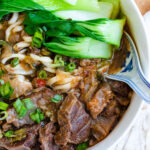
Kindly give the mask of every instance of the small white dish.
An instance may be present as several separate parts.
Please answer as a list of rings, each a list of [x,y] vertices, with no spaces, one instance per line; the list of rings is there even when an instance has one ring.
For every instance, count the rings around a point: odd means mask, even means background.
[[[135,0],[121,0],[121,8],[124,13],[127,17],[128,25],[130,29],[131,33],[137,47],[137,49],[139,53],[141,63],[143,71],[148,80],[150,81],[150,46],[148,43],[148,35],[147,35],[145,26],[143,18],[136,5],[134,1]],[[121,140],[121,138],[129,129],[133,123],[142,105],[143,101],[138,95],[134,94],[131,102],[130,105],[124,115],[120,121],[114,129],[105,139],[94,146],[89,148],[88,150],[106,150],[110,149],[111,150],[111,146],[112,147]]]

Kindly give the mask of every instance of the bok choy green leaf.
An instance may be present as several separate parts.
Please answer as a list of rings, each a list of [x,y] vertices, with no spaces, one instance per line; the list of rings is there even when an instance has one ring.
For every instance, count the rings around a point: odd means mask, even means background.
[[[112,47],[110,45],[103,42],[98,41],[88,37],[61,37],[53,39],[53,41],[48,43],[44,43],[44,47],[45,46],[51,51],[59,54],[76,58],[110,58],[111,56],[112,51]]]
[[[75,31],[75,26],[73,21],[69,20],[62,20],[60,19],[50,12],[46,11],[30,11],[32,12],[28,12],[26,18],[24,22],[25,27],[25,31],[29,34],[31,35],[35,34],[32,32],[35,31],[38,25],[39,26],[41,27],[44,26],[47,28],[46,36],[51,37],[60,36],[64,36],[69,35]]]
[[[29,0],[1,0],[0,3],[0,13],[1,11],[12,12],[20,12],[28,10],[45,10],[45,8],[37,3],[33,2],[35,1]]]
[[[59,20],[61,20],[50,12],[48,11],[31,11],[29,12],[28,12],[26,17],[24,21],[25,26],[26,25],[37,24],[35,25],[40,24],[46,24],[51,22],[55,22]]]

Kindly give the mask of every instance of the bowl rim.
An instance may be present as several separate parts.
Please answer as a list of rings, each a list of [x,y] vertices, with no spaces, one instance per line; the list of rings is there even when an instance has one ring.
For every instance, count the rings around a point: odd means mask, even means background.
[[[90,150],[98,150],[103,149],[101,150],[106,150],[113,147],[114,146],[122,139],[129,130],[133,124],[136,119],[136,118],[140,112],[141,107],[144,102],[142,100],[138,95],[134,94],[130,104],[124,115],[116,126],[112,131],[104,140],[89,148],[87,149]],[[135,13],[135,16],[138,20],[139,25],[140,23],[140,29],[143,33],[142,32],[143,36],[142,38],[144,37],[146,41],[145,40],[145,45],[148,55],[149,59],[150,57],[150,46],[148,42],[148,35],[146,31],[146,26],[145,28],[144,20],[134,0],[126,0],[126,2],[123,0],[121,0],[121,6],[123,10],[122,2],[123,4],[128,3],[129,6],[132,7],[132,13]],[[147,78],[150,80],[150,74],[148,74],[148,70],[147,72],[145,68],[144,73],[145,73]],[[130,23],[128,23],[129,25],[129,29],[130,27]],[[137,42],[135,39],[135,43],[137,44]],[[131,35],[133,35],[133,39],[134,38],[134,34]],[[150,60],[149,63],[150,65]],[[142,67],[144,70],[143,66]],[[131,32],[132,34],[132,30]],[[136,109],[133,109],[134,108]]]

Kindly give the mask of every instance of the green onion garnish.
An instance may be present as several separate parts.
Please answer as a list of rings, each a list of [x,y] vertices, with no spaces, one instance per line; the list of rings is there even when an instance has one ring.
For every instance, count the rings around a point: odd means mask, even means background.
[[[7,83],[0,86],[0,96],[4,99],[10,98],[13,92],[14,91],[9,82],[7,82]]]
[[[20,120],[22,118],[26,115],[27,111],[27,110],[23,105],[20,111],[18,116]]]
[[[63,96],[56,94],[56,96],[55,94],[53,98],[51,98],[51,100],[52,102],[57,103],[58,103],[62,100]]]
[[[41,28],[37,28],[36,32],[35,32],[33,37],[32,40],[32,46],[39,48],[41,48],[44,38],[43,37],[43,30]]]
[[[65,68],[65,71],[68,72],[73,72],[76,67],[75,63],[73,62],[69,63]]]
[[[9,105],[7,103],[1,102],[0,103],[0,110],[7,110],[7,109]]]
[[[44,116],[43,112],[39,109],[36,109],[36,110],[30,113],[30,116],[31,120],[36,121],[34,122],[40,123],[43,119],[44,121]]]
[[[35,108],[34,107],[33,103],[32,102],[31,98],[25,98],[27,99],[23,99],[22,101],[27,109],[28,110]]]
[[[20,119],[24,117],[25,116],[27,112],[27,108],[25,108],[23,104],[19,98],[13,103],[13,105],[15,109],[18,114],[18,116]]]
[[[19,57],[15,58],[11,61],[11,65],[12,67],[16,67],[19,63],[19,58],[17,58]]]
[[[54,64],[51,65],[54,67],[63,67],[65,63],[63,60],[62,56],[60,55],[56,55],[54,59]]]
[[[2,111],[1,113],[0,111],[0,115],[4,115],[4,116],[0,118],[0,120],[3,120],[7,118],[8,114],[8,112],[6,111]]]
[[[2,40],[0,40],[0,45],[4,46],[8,43],[6,41]]]
[[[78,150],[86,150],[88,146],[88,145],[85,141],[84,143],[78,144],[77,149]]]
[[[15,131],[10,130],[8,131],[3,135],[6,137],[10,138],[15,137],[14,132]]]
[[[46,79],[47,77],[47,73],[44,71],[40,71],[39,74],[39,78],[42,79]]]

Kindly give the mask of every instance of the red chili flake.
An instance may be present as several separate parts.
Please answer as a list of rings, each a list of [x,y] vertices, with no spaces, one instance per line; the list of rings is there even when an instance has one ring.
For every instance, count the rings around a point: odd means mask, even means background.
[[[46,81],[43,79],[37,79],[37,83],[38,87],[42,87],[46,85]]]

